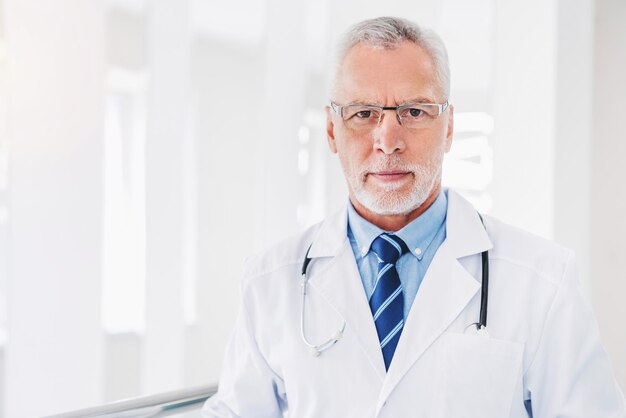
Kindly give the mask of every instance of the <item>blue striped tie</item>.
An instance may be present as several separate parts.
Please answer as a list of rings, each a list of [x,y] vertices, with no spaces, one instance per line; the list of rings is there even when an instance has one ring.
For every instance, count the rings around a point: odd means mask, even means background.
[[[387,234],[381,234],[372,242],[372,249],[379,259],[378,273],[373,293],[370,299],[370,304],[384,359],[386,370],[388,370],[401,334],[404,320],[403,315],[403,294],[401,284],[395,264],[401,255],[409,250],[406,245],[398,236]]]

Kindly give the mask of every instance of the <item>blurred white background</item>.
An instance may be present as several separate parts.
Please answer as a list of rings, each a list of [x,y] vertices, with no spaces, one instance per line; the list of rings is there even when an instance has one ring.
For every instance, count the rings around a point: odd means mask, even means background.
[[[509,2],[492,0],[370,0],[331,2],[327,0],[108,0],[0,0],[0,417],[32,417],[86,407],[119,399],[218,381],[221,360],[237,306],[239,276],[246,256],[323,218],[346,202],[346,192],[337,160],[327,151],[324,132],[328,55],[333,40],[353,22],[381,15],[403,16],[440,32],[449,49],[452,71],[452,102],[456,108],[456,141],[446,161],[444,184],[459,189],[482,210],[577,250],[582,277],[622,388],[626,386],[626,244],[625,131],[626,93],[626,3],[622,0],[533,0]]]

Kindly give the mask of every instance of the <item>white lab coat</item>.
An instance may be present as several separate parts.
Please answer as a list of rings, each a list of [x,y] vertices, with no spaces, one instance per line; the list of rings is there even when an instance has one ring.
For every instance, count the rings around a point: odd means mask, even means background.
[[[242,285],[242,302],[237,324],[228,347],[218,392],[203,408],[204,417],[281,417],[286,409],[289,417],[329,417],[528,418],[524,401],[531,399],[533,418],[577,417],[584,418],[626,418],[625,400],[616,383],[589,305],[582,296],[571,251],[485,216],[486,233],[475,209],[465,200],[450,189],[447,222],[447,236],[430,265],[409,314],[387,374],[372,317],[347,235],[347,216],[345,210],[301,234],[248,261]],[[344,338],[318,357],[312,356],[300,337],[301,285],[300,271],[304,255],[311,242],[306,319],[307,339],[318,344],[331,337],[346,319]],[[488,323],[489,337],[464,333],[467,326],[478,321],[481,284],[481,251],[489,250],[490,272]]]

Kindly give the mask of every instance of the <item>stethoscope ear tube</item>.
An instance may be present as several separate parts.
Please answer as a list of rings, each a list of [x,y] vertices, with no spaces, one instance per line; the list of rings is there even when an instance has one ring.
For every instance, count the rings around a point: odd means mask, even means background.
[[[487,323],[488,292],[489,272],[488,251],[484,251],[482,254],[482,276],[481,297],[480,316],[479,329],[486,327]]]
[[[303,261],[301,272],[302,277],[306,277],[306,274],[308,266],[312,259],[308,257],[309,253],[313,243],[311,243],[307,249],[304,260]]]
[[[487,323],[488,299],[489,275],[489,271],[488,252],[486,249],[482,254],[482,277],[480,315],[478,327],[479,330],[486,327]],[[482,216],[478,213],[480,219],[483,226],[486,230]]]

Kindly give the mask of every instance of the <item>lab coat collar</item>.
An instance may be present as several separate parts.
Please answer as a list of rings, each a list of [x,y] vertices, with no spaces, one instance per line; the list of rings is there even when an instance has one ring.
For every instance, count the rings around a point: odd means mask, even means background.
[[[313,240],[309,253],[309,258],[328,257],[332,257],[338,255],[341,250],[343,245],[347,242],[347,206],[343,206],[342,209],[329,217],[322,223],[316,235]]]
[[[480,218],[479,214],[469,202],[455,191],[450,189],[448,192],[448,211],[446,223],[447,238],[446,239],[452,255],[459,258],[469,255],[480,253],[493,247],[493,245]]]

